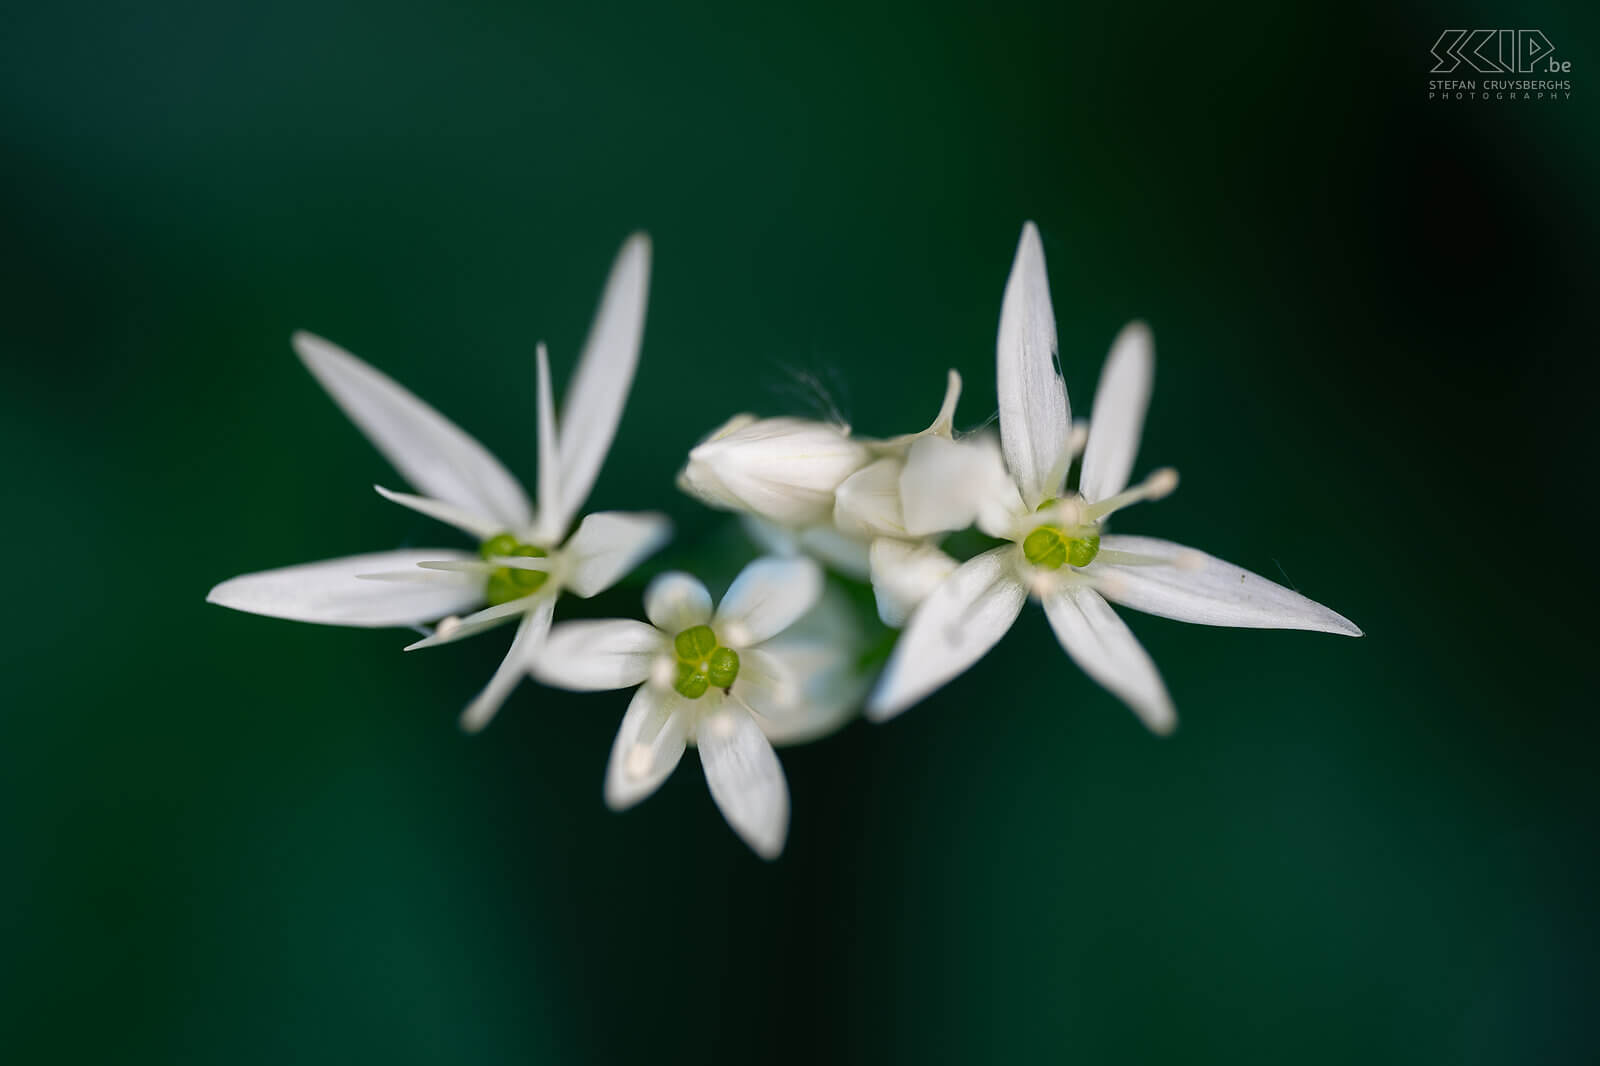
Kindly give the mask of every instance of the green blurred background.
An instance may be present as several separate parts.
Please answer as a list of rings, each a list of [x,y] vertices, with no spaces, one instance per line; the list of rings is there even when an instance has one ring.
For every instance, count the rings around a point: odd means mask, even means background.
[[[6,457],[8,570],[0,765],[0,1031],[7,1061],[125,1063],[901,1061],[1592,1062],[1596,983],[1592,493],[1600,24],[1579,5],[827,6],[152,2],[18,6],[0,36],[1,451]],[[454,717],[504,651],[502,636],[405,657],[406,634],[307,627],[207,607],[204,592],[237,572],[450,537],[370,491],[397,478],[298,366],[286,343],[293,328],[318,330],[403,380],[532,479],[532,345],[546,338],[565,382],[615,248],[634,227],[655,237],[656,275],[640,376],[592,505],[670,510],[680,538],[661,560],[735,568],[724,519],[677,495],[671,476],[695,438],[734,412],[816,413],[799,382],[814,375],[860,431],[887,435],[927,424],[950,365],[966,375],[963,426],[994,412],[993,342],[1004,275],[1023,219],[1038,220],[1049,256],[1067,382],[1082,413],[1113,333],[1135,315],[1154,325],[1159,375],[1139,469],[1178,465],[1184,488],[1122,527],[1192,544],[1294,585],[1363,625],[1366,639],[1208,629],[1132,616],[1179,702],[1181,730],[1161,741],[1068,663],[1033,610],[992,658],[904,718],[784,753],[795,809],[787,854],[772,866],[754,859],[716,815],[692,757],[656,798],[621,816],[600,803],[602,769],[625,699],[521,688],[485,736],[464,738]],[[1453,26],[1539,26],[1575,68],[1570,101],[1427,102],[1431,42]],[[637,582],[582,609],[632,614]]]

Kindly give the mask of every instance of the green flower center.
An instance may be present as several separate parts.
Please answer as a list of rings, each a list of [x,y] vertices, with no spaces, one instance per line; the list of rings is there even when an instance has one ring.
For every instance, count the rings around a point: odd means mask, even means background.
[[[673,687],[679,694],[691,699],[699,698],[711,688],[727,689],[734,683],[739,671],[739,655],[732,649],[719,645],[716,635],[710,626],[701,624],[681,631],[674,639],[673,643],[676,660],[676,668]]]
[[[550,576],[546,571],[527,570],[501,566],[492,570],[487,580],[486,599],[490,605],[498,605],[527,596],[544,585]],[[511,533],[501,533],[481,543],[479,553],[482,558],[503,557],[516,557],[547,558],[549,552],[533,544],[520,543]]]
[[[1055,570],[1066,564],[1076,567],[1087,566],[1097,556],[1101,539],[1097,533],[1082,537],[1071,536],[1060,527],[1052,524],[1036,527],[1022,542],[1024,556],[1030,564],[1046,569]],[[1047,501],[1046,505],[1041,505],[1040,510],[1056,501]]]

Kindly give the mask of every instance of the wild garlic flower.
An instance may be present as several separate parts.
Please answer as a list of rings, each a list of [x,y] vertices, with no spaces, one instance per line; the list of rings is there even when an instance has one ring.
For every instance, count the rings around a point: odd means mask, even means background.
[[[938,584],[912,615],[867,706],[867,716],[882,721],[903,711],[972,665],[1009,630],[1029,596],[1039,600],[1062,647],[1089,675],[1126,702],[1154,732],[1167,733],[1177,722],[1172,702],[1150,657],[1106,601],[1177,620],[1220,626],[1301,629],[1360,636],[1349,620],[1289,589],[1199,551],[1152,538],[1110,535],[1106,518],[1137,501],[1162,498],[1177,486],[1177,473],[1164,469],[1127,489],[1150,394],[1154,360],[1149,332],[1136,323],[1119,334],[1102,373],[1084,452],[1078,492],[1068,493],[1065,483],[1075,452],[1066,388],[1055,366],[1056,333],[1042,248],[1031,222],[1024,229],[1004,297],[997,343],[997,384],[1003,464],[972,499],[952,499],[935,491],[939,480],[931,478],[919,506],[951,508],[950,521],[972,513],[983,532],[1009,542],[962,563]]]
[[[780,722],[806,716],[807,678],[789,668],[777,640],[816,604],[824,586],[821,568],[810,559],[762,557],[743,568],[714,612],[706,586],[688,574],[670,571],[655,578],[644,593],[648,623],[624,619],[568,622],[554,627],[532,663],[535,677],[548,684],[577,691],[601,691],[638,686],[617,733],[606,772],[604,797],[613,810],[625,810],[654,792],[678,764],[687,745],[697,745],[711,795],[731,827],[756,853],[770,860],[782,852],[789,820],[789,795],[782,768],[759,720]]]
[[[460,529],[480,542],[476,552],[429,548],[367,554],[250,574],[223,582],[211,590],[208,601],[239,610],[302,621],[365,627],[410,626],[439,621],[432,633],[406,650],[448,643],[514,621],[519,623],[511,648],[490,681],[462,714],[462,727],[473,732],[486,725],[524,674],[549,629],[555,602],[565,590],[586,598],[612,585],[667,540],[671,524],[659,513],[589,513],[568,538],[573,520],[587,498],[615,434],[637,364],[643,327],[650,265],[650,240],[640,233],[627,240],[615,261],[557,426],[547,353],[542,342],[536,352],[538,447],[537,510],[515,478],[486,448],[396,382],[342,349],[309,333],[296,333],[292,342],[302,361],[356,425],[423,496],[376,489],[386,498]]]

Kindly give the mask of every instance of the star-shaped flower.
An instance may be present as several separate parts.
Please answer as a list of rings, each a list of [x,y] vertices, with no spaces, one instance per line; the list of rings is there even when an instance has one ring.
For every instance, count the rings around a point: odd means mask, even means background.
[[[975,498],[937,492],[939,477],[925,477],[919,507],[949,509],[957,522],[972,514],[983,532],[1009,542],[964,562],[938,584],[912,615],[867,706],[867,715],[880,721],[898,714],[971,666],[1009,630],[1030,595],[1040,601],[1063,648],[1089,675],[1127,702],[1152,730],[1164,734],[1176,725],[1174,708],[1152,660],[1107,601],[1181,621],[1220,626],[1301,629],[1360,636],[1360,630],[1342,616],[1284,587],[1197,550],[1153,538],[1110,535],[1104,525],[1109,515],[1137,501],[1161,498],[1176,487],[1177,473],[1165,469],[1127,489],[1151,389],[1153,357],[1149,332],[1137,323],[1121,332],[1102,371],[1076,493],[1068,493],[1065,483],[1075,452],[1067,395],[1055,364],[1056,334],[1042,247],[1031,222],[1023,230],[1004,297],[996,347],[1002,459]],[[907,469],[919,461],[914,446]]]
[[[292,342],[302,361],[356,425],[422,495],[377,490],[387,498],[457,528],[479,540],[478,550],[412,549],[351,556],[235,577],[212,588],[207,601],[239,610],[302,621],[365,627],[410,626],[441,620],[431,634],[406,650],[443,644],[517,620],[517,633],[499,669],[462,715],[462,726],[472,732],[486,725],[524,674],[550,626],[554,604],[564,590],[586,598],[610,586],[666,541],[671,524],[659,513],[589,513],[568,538],[567,534],[590,491],[616,432],[636,367],[643,328],[650,266],[650,240],[640,233],[630,238],[617,256],[557,425],[546,348],[537,346],[538,460],[537,511],[516,479],[481,444],[390,378],[335,345],[308,333],[296,333]]]
[[[647,623],[624,619],[567,622],[555,627],[534,661],[534,675],[545,683],[578,691],[601,691],[638,686],[614,742],[605,779],[604,797],[611,808],[623,811],[653,793],[677,765],[687,745],[697,745],[711,795],[732,828],[762,857],[772,859],[782,852],[789,820],[789,795],[783,771],[761,722],[797,722],[796,734],[818,719],[808,707],[808,678],[788,656],[804,654],[803,644],[783,650],[780,637],[813,608],[824,588],[821,568],[809,558],[762,557],[744,567],[714,612],[706,586],[688,574],[673,571],[656,577],[645,593]]]

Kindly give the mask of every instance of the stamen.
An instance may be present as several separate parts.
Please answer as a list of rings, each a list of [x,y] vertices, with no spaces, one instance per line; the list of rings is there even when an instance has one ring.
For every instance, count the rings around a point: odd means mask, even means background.
[[[1071,459],[1076,459],[1083,451],[1086,446],[1089,434],[1089,423],[1085,420],[1075,420],[1072,425],[1068,440],[1068,454]]]
[[[1107,515],[1137,502],[1158,500],[1168,495],[1176,489],[1179,479],[1175,469],[1163,468],[1153,473],[1143,482],[1104,500],[1084,506],[1083,517],[1086,521],[1098,521]]]

